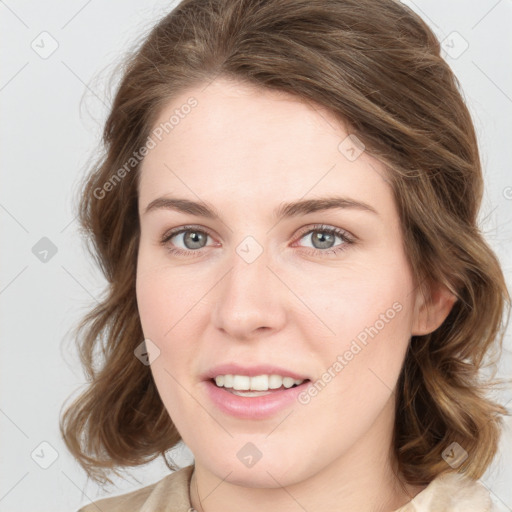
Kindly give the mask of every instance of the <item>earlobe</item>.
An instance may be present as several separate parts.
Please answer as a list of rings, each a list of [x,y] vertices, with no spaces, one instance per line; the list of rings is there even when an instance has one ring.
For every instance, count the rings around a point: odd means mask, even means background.
[[[446,286],[440,283],[432,283],[427,289],[419,290],[416,299],[415,316],[411,334],[417,336],[429,334],[437,329],[442,324],[449,314],[458,299]]]

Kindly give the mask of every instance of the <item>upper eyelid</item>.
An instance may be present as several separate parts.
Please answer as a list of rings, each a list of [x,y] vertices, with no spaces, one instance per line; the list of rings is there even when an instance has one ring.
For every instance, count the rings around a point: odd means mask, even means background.
[[[301,237],[308,233],[312,231],[335,231],[343,233],[341,234],[346,234],[349,238],[354,239],[357,238],[348,231],[349,230],[328,224],[313,224],[315,225],[305,226],[303,230],[302,228],[298,231]]]

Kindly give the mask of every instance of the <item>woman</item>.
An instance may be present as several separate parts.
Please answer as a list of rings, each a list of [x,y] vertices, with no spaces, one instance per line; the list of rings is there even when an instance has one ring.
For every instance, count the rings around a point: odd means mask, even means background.
[[[492,510],[489,493],[478,481],[496,454],[504,408],[483,393],[495,383],[481,381],[479,370],[502,341],[504,310],[510,300],[499,263],[475,224],[482,194],[482,176],[474,128],[452,72],[440,56],[439,43],[422,19],[394,0],[184,0],[156,26],[128,63],[104,130],[106,153],[86,181],[79,213],[109,283],[108,296],[82,322],[81,357],[91,385],[64,413],[60,427],[68,447],[92,478],[108,482],[107,471],[148,462],[183,440],[194,454],[194,464],[170,474],[157,483],[122,496],[101,500],[81,510],[166,511],[276,510],[443,511]],[[104,350],[100,362],[96,361],[99,339]]]

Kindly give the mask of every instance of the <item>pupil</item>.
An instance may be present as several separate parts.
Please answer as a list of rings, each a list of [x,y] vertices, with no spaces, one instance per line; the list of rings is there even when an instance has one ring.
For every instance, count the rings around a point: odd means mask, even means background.
[[[313,245],[317,248],[327,248],[332,247],[332,242],[333,244],[334,237],[332,234],[328,234],[324,232],[317,232],[316,236],[313,237]],[[321,246],[317,246],[317,243],[321,244],[319,245]]]
[[[191,231],[184,237],[184,241],[187,248],[193,249],[200,248],[202,247],[201,240],[204,237],[202,233]],[[186,242],[190,242],[192,246],[191,247],[189,243]]]

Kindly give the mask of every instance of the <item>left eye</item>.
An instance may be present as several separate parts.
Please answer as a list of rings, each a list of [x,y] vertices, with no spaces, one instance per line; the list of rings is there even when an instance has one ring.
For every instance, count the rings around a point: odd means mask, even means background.
[[[344,231],[336,228],[321,226],[317,226],[301,235],[299,240],[308,239],[312,245],[312,248],[318,251],[325,252],[336,252],[344,249],[347,244],[353,243],[352,238]],[[335,244],[336,238],[342,241],[336,245]],[[327,251],[327,249],[334,249],[330,251]]]

